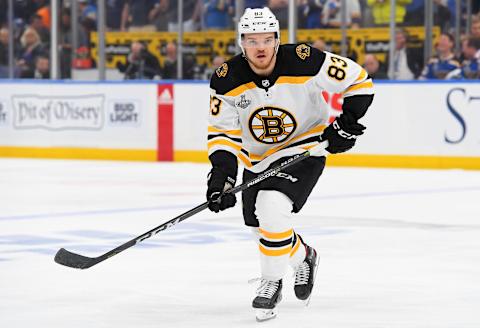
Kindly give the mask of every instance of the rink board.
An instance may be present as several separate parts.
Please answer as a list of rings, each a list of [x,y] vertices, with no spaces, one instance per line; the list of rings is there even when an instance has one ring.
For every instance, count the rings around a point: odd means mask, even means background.
[[[34,82],[3,82],[0,100],[0,157],[29,157],[161,161],[184,161],[207,162],[206,148],[209,95],[209,83],[201,82],[150,83],[146,82],[99,83],[91,82]],[[386,167],[447,168],[480,169],[480,83],[428,82],[377,82],[374,102],[362,122],[368,127],[355,148],[347,154],[331,156],[329,160],[331,165]],[[330,104],[333,117],[339,114],[340,98],[324,95]]]

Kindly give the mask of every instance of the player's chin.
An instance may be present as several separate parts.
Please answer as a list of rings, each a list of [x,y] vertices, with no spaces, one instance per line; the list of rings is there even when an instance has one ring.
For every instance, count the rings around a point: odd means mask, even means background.
[[[263,57],[256,57],[255,60],[255,66],[257,66],[259,68],[264,69],[268,67],[271,61],[272,60],[265,56]]]

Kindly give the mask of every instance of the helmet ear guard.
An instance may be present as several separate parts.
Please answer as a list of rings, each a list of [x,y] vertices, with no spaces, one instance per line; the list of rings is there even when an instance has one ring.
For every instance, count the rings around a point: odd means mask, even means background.
[[[245,55],[245,50],[242,44],[243,36],[244,34],[259,33],[267,33],[274,32],[277,40],[275,48],[275,54],[278,50],[280,37],[280,30],[279,23],[275,16],[268,7],[262,8],[247,8],[242,16],[239,21],[238,26],[238,43],[241,49],[243,54]]]

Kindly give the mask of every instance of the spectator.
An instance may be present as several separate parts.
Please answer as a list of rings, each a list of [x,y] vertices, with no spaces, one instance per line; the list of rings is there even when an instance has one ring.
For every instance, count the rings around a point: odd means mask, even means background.
[[[268,5],[268,0],[244,0],[245,9],[246,8],[260,8],[267,7]]]
[[[106,3],[106,24],[107,30],[112,31],[118,31],[121,29],[122,15],[124,8],[126,0],[107,0]]]
[[[327,48],[326,44],[323,39],[318,39],[312,44],[312,48],[313,47],[321,51],[328,51]]]
[[[2,26],[6,25],[7,21],[8,5],[7,1],[0,1],[0,26]]]
[[[81,46],[76,49],[75,50],[75,56],[71,66],[77,69],[89,69],[93,67],[95,67],[95,63],[92,59],[90,55],[90,49],[86,46]]]
[[[50,30],[51,26],[51,22],[50,5],[47,0],[36,0],[38,9],[36,13],[41,19],[42,23],[43,26],[49,30]]]
[[[474,17],[476,18],[472,19],[470,31],[470,35],[477,38],[480,38],[480,17]]]
[[[393,62],[393,75],[388,77],[393,80],[410,80],[417,79],[421,73],[423,66],[423,54],[422,49],[408,48],[408,33],[402,29],[397,29],[395,35],[395,46]],[[388,55],[386,63],[391,63]]]
[[[20,19],[24,22],[28,22],[31,16],[35,14],[39,8],[45,5],[44,1],[38,1],[28,0],[20,1],[16,0],[18,1],[14,1],[14,15],[16,19]],[[0,4],[4,4],[4,6],[0,5],[0,10],[5,10],[0,14],[4,14],[6,19],[7,15],[8,1],[2,0],[4,1],[0,1]]]
[[[367,0],[367,4],[371,7],[372,11],[373,19],[375,26],[385,26],[389,24],[390,20],[390,0]],[[396,11],[395,20],[397,24],[402,24],[404,21],[406,13],[406,6],[412,2],[412,0],[396,0]]]
[[[409,12],[416,12],[421,9],[424,5],[425,0],[412,0],[406,7],[406,18],[409,14]],[[423,16],[422,19],[424,19]]]
[[[453,17],[451,11],[443,0],[433,0],[434,18],[434,25],[439,25],[442,32],[447,31],[450,29],[450,22]]]
[[[462,63],[461,68],[455,70],[448,74],[447,79],[480,79],[480,38],[469,37],[462,40],[462,53],[463,59]]]
[[[388,79],[387,75],[385,71],[376,56],[372,54],[366,54],[365,57],[363,66],[372,79]]]
[[[183,28],[184,32],[190,32],[198,30],[202,14],[203,0],[183,0]],[[172,7],[169,12],[169,19],[168,30],[171,32],[178,32],[178,20],[177,5]]]
[[[36,30],[39,35],[42,42],[47,47],[50,42],[50,31],[43,24],[42,17],[37,14],[35,14],[31,16],[30,21],[30,26]]]
[[[168,26],[169,10],[170,4],[169,0],[158,0],[149,14],[149,20],[154,24],[157,31],[166,31],[168,30]]]
[[[35,59],[35,63],[33,68],[31,69],[26,70],[22,72],[21,78],[38,79],[49,79],[50,77],[50,62],[48,57],[44,54],[39,54]]]
[[[332,28],[339,28],[341,25],[341,10],[340,12],[341,0],[327,0],[324,7],[323,11],[322,22],[325,27]],[[358,0],[346,0],[346,23],[349,28],[358,28],[361,21],[361,16],[360,5]]]
[[[60,75],[62,79],[71,78],[72,54],[72,49],[71,26],[71,14],[69,8],[64,8],[62,11],[59,34],[59,43],[60,71]]]
[[[440,26],[442,31],[447,31],[449,26],[451,15],[450,11],[447,6],[444,5],[441,0],[433,0],[434,20],[434,26]],[[410,26],[420,26],[424,25],[425,10],[424,1],[420,0],[413,0],[416,1],[421,1],[421,5],[414,10],[408,12],[405,18],[405,25]]]
[[[457,4],[457,0],[436,0],[441,2],[441,5],[446,7],[448,10],[450,19],[448,23],[448,29],[444,29],[447,31],[452,31],[456,26]],[[478,0],[467,0],[463,1],[460,1],[460,28],[464,28],[467,23],[467,2],[478,2]]]
[[[155,31],[155,26],[149,22],[149,14],[154,8],[155,3],[154,0],[127,0],[124,5],[122,14],[121,27],[122,31]]]
[[[280,26],[285,27],[283,28],[288,28],[288,0],[269,0],[268,2],[268,6],[279,22]]]
[[[97,9],[96,5],[90,3],[89,0],[78,0],[78,2],[79,6],[78,6],[80,14],[80,19],[82,22],[87,21],[91,21],[92,26],[96,26],[97,18]]]
[[[323,27],[321,19],[323,9],[325,0],[301,0],[299,8],[299,15],[300,17],[299,22],[304,22],[302,28],[315,29]]]
[[[214,57],[214,58],[212,61],[212,65],[206,69],[205,68],[204,73],[202,79],[206,80],[210,80],[210,79],[213,73],[214,75],[215,70],[219,67],[225,62],[225,58],[222,56],[218,55]]]
[[[0,66],[7,67],[9,58],[8,59],[9,47],[9,32],[7,28],[4,27],[0,29]]]
[[[219,55],[215,56],[212,62],[212,66],[215,70],[216,69],[222,65],[225,61],[225,58],[222,56]]]
[[[452,71],[460,67],[458,60],[455,56],[453,52],[454,42],[454,38],[451,34],[443,33],[440,37],[437,46],[436,45],[437,54],[431,58],[423,70],[420,79],[424,80],[427,79],[445,79],[448,74]]]
[[[32,76],[25,76],[26,78],[45,79],[49,79],[50,77],[50,62],[48,57],[42,54],[42,55],[37,56],[35,60],[35,70],[31,73],[33,73]]]
[[[169,41],[165,48],[165,59],[162,72],[163,72],[162,77],[164,79],[178,79],[177,70],[177,48],[175,43]],[[195,77],[195,73],[198,68],[196,61],[194,56],[190,54],[183,56],[183,62],[182,69],[183,79],[192,79]]]
[[[18,72],[19,77],[30,74],[29,72],[34,71],[35,67],[35,61],[36,57],[46,52],[42,44],[39,36],[35,29],[28,27],[23,33],[20,41],[21,43],[21,52],[16,64]]]
[[[78,7],[80,15],[80,27],[79,43],[80,47],[90,47],[90,33],[96,30],[97,16],[97,9],[95,5],[91,5],[88,0],[78,0]]]
[[[232,24],[232,17],[234,14],[234,5],[233,1],[229,0],[204,0],[204,28],[207,29],[225,30],[230,28]]]
[[[119,71],[125,74],[124,77],[126,80],[137,79],[152,79],[160,75],[160,65],[158,59],[151,53],[146,49],[145,45],[140,42],[135,41],[131,45],[131,51],[127,58],[127,65],[117,64]]]
[[[165,52],[166,54],[163,66],[162,72],[162,78],[167,79],[173,79],[177,78],[177,50],[176,45],[172,42],[167,43],[167,44],[165,48]]]

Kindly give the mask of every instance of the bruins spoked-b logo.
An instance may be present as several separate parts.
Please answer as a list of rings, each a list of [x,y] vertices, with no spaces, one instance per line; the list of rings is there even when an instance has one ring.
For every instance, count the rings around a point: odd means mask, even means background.
[[[283,142],[295,131],[297,124],[295,119],[291,113],[283,109],[275,107],[263,107],[254,111],[250,117],[249,124],[250,131],[256,140],[262,143],[271,144]]]

